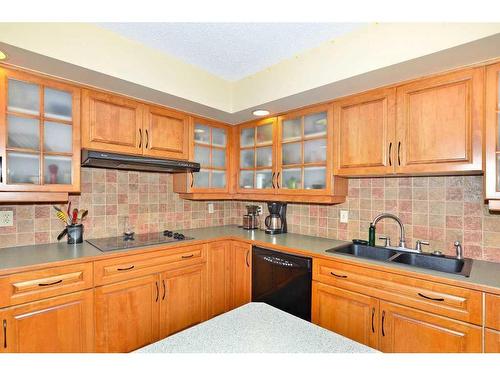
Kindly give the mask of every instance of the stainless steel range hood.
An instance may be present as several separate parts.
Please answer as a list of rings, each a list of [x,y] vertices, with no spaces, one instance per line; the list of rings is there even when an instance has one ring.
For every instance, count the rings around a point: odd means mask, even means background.
[[[180,160],[168,159],[162,159],[113,153],[88,150],[83,149],[82,152],[82,167],[89,167],[113,169],[144,171],[169,173],[198,172],[200,169],[200,164],[198,163]]]

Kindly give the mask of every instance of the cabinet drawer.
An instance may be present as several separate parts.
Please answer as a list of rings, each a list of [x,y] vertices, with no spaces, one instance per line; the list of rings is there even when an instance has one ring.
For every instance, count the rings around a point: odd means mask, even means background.
[[[500,295],[485,294],[485,309],[486,307],[485,316],[485,326],[493,329],[500,330]]]
[[[182,267],[193,264],[201,263],[205,261],[206,257],[203,244],[188,246],[163,250],[150,253],[128,256],[99,261],[94,262],[94,276],[96,285],[102,285],[149,274],[159,272],[173,268]]]
[[[9,275],[0,278],[0,307],[10,306],[54,296],[90,288],[93,286],[92,275],[92,263],[82,263],[73,265],[57,267]]]
[[[482,324],[482,297],[481,292],[471,290],[414,278],[370,269],[334,261],[319,259],[315,259],[313,263],[313,279],[322,282],[382,299],[460,320],[477,324]]]

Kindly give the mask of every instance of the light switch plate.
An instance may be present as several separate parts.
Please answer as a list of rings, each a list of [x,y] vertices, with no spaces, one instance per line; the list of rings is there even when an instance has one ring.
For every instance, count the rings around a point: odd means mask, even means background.
[[[209,214],[213,214],[214,212],[214,204],[212,203],[208,203],[208,212]]]
[[[348,211],[346,210],[340,210],[340,223],[348,223]]]
[[[13,226],[13,211],[0,211],[0,227],[6,227]]]

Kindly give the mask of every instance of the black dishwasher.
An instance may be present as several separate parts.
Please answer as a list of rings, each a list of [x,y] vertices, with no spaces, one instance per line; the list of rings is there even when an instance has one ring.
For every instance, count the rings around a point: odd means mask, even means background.
[[[252,256],[252,302],[263,302],[303,319],[309,321],[311,320],[311,295],[312,273],[312,260],[309,258],[287,254],[254,246]]]

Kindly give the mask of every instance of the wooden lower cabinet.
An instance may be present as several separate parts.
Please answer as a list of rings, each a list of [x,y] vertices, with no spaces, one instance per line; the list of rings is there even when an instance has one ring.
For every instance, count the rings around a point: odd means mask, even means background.
[[[378,299],[361,294],[344,290],[314,281],[313,280],[312,293],[312,322],[320,326],[356,341],[374,348],[378,348],[378,327],[379,303]]]
[[[221,242],[213,242],[208,245],[207,262],[208,283],[207,298],[207,311],[209,319],[230,310],[231,290],[230,278],[231,272],[230,264],[231,258],[231,241],[223,241]]]
[[[230,310],[251,302],[252,297],[251,288],[251,276],[252,270],[251,266],[252,258],[252,245],[250,244],[236,241],[231,241],[230,270],[231,295],[230,306]]]
[[[484,352],[487,353],[500,353],[500,331],[497,331],[492,329],[486,328],[484,334]]]
[[[380,300],[380,336],[379,349],[384,352],[393,353],[477,353],[482,351],[482,331],[480,327],[410,308]]]
[[[96,342],[95,351],[100,352],[129,352],[158,340],[159,325],[160,289],[158,274],[155,274],[95,288],[95,310]]]
[[[93,323],[93,290],[86,290],[46,299],[0,310],[0,323],[2,323],[0,352],[21,353],[69,353],[92,352],[94,348]]]
[[[160,339],[172,334],[199,323],[206,319],[206,285],[205,264],[201,264],[165,272],[161,274],[160,307]]]

